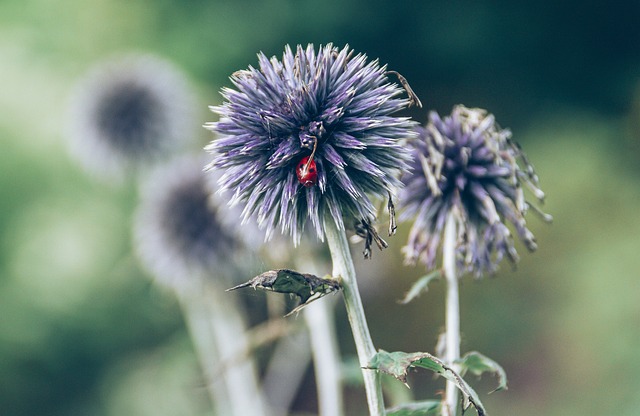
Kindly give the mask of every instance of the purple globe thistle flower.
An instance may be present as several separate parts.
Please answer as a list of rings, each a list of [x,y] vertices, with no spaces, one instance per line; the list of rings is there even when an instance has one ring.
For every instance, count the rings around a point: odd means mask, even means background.
[[[531,165],[519,146],[511,140],[511,132],[498,126],[493,115],[482,109],[470,109],[458,104],[449,116],[442,119],[436,112],[430,112],[427,126],[419,129],[419,139],[412,141],[415,153],[413,171],[402,178],[405,185],[400,197],[403,207],[401,220],[415,219],[409,235],[408,245],[403,248],[407,264],[415,264],[417,260],[434,269],[437,249],[440,244],[447,216],[454,212],[458,222],[457,254],[458,270],[466,272],[474,271],[477,277],[486,272],[493,273],[505,254],[514,264],[519,259],[511,233],[505,222],[511,223],[525,246],[532,251],[537,247],[533,233],[527,228],[525,217],[528,208],[532,208],[547,220],[552,218],[526,202],[522,187],[523,183],[541,203],[545,195],[538,187],[538,179]]]
[[[217,198],[211,187],[210,179],[202,169],[204,161],[201,157],[184,156],[163,166],[158,167],[148,174],[141,186],[141,201],[137,209],[134,226],[134,237],[136,251],[144,267],[164,286],[174,289],[185,283],[192,283],[196,279],[211,277],[228,278],[235,274],[234,260],[243,246],[238,227],[229,227],[230,222],[226,220],[229,208]]]
[[[297,245],[309,218],[318,237],[324,239],[324,218],[331,216],[339,228],[364,221],[366,226],[375,219],[376,211],[372,199],[389,196],[400,183],[396,176],[408,167],[410,154],[400,140],[414,137],[415,124],[406,117],[393,116],[397,111],[419,102],[402,77],[373,61],[368,63],[365,54],[354,55],[347,45],[341,50],[328,43],[316,52],[312,44],[304,49],[299,45],[294,53],[287,45],[281,61],[274,57],[269,59],[262,53],[258,54],[259,69],[251,67],[233,74],[231,79],[236,89],[226,88],[221,91],[226,101],[220,106],[210,107],[221,119],[204,126],[220,135],[206,148],[216,157],[207,168],[224,170],[220,182],[221,190],[234,190],[230,203],[244,202],[243,221],[254,215],[259,226],[266,229],[266,239],[270,238],[279,226],[282,233],[291,235]],[[405,89],[387,80],[389,73],[397,75]],[[406,89],[410,98],[400,98]]]
[[[78,84],[71,108],[70,140],[72,153],[88,171],[102,176],[120,179],[129,170],[150,164],[166,157],[191,139],[191,133],[193,100],[183,76],[173,65],[156,57],[131,54],[99,64]]]

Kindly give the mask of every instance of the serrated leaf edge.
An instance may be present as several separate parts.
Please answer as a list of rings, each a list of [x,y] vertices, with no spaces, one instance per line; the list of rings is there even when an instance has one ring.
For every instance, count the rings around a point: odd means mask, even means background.
[[[377,354],[370,360],[370,364],[374,358],[383,353],[388,355],[397,354],[403,354],[407,356],[411,356],[409,365],[405,367],[401,378],[397,377],[393,374],[375,367],[371,367],[371,364],[365,368],[384,372],[393,376],[408,386],[406,379],[407,372],[409,367],[418,367],[427,369],[433,371],[438,374],[441,374],[444,378],[454,382],[458,388],[462,393],[462,405],[463,411],[468,409],[472,404],[479,416],[488,416],[477,394],[460,375],[438,358],[431,354],[425,352],[407,353],[398,351],[390,353],[380,349]],[[416,366],[414,363],[424,358],[427,358],[443,368],[443,372],[438,371],[424,366]]]

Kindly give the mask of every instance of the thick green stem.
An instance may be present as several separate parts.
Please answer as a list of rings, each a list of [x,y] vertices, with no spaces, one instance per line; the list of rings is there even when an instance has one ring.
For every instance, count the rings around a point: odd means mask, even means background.
[[[331,215],[324,218],[325,231],[333,263],[333,276],[342,278],[343,295],[346,309],[355,343],[360,365],[362,369],[370,414],[372,416],[385,416],[385,410],[379,374],[375,370],[367,369],[371,359],[376,353],[370,334],[356,281],[355,270],[344,229],[339,229]]]
[[[443,248],[443,265],[446,283],[446,312],[445,335],[445,352],[444,361],[455,370],[457,366],[454,364],[460,357],[460,318],[459,301],[458,278],[456,270],[456,263],[455,254],[457,233],[456,232],[456,220],[455,213],[451,212],[448,217],[445,226]],[[456,416],[459,399],[459,393],[458,388],[455,383],[448,380],[446,384],[445,405],[449,416]]]

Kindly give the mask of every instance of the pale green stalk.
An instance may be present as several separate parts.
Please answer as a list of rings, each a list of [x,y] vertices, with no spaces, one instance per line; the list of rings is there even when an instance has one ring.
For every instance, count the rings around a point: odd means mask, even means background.
[[[456,214],[453,210],[447,217],[444,231],[443,252],[443,266],[446,283],[446,303],[445,346],[444,361],[456,371],[458,367],[454,364],[460,357],[460,316],[459,301],[458,278],[456,270],[456,260],[455,256],[457,232],[456,231]],[[446,381],[445,406],[449,416],[456,416],[458,407],[459,397],[459,393],[458,388],[455,383],[451,381]]]
[[[311,304],[303,309],[303,315],[309,331],[317,389],[319,408],[319,416],[342,416],[344,407],[342,390],[341,361],[336,334],[336,330],[334,321],[335,297],[326,297]],[[322,277],[324,273],[311,256],[295,259],[300,269]]]
[[[297,393],[311,357],[311,349],[309,343],[309,334],[301,327],[300,330],[291,331],[277,341],[264,375],[263,382],[263,388],[265,395],[269,400],[272,416],[285,416],[289,414],[291,405]]]
[[[197,311],[197,316],[188,316],[189,326],[201,356],[201,361],[205,363],[205,374],[210,391],[220,387],[214,382],[221,379],[226,387],[228,411],[220,415],[247,416],[268,416],[269,412],[259,386],[257,373],[253,360],[248,358],[241,362],[236,362],[235,358],[238,353],[247,349],[246,326],[240,312],[234,303],[232,294],[225,293],[224,289],[207,284],[203,284],[198,293],[193,292],[181,294],[181,302],[187,313],[191,314]],[[211,395],[214,400],[219,399],[214,390]],[[216,354],[216,359],[207,354]]]
[[[344,404],[342,390],[341,363],[334,322],[334,309],[337,298],[332,296],[315,302],[303,308],[302,312],[308,331],[297,331],[280,340],[277,344],[268,365],[264,379],[264,390],[271,404],[273,416],[287,414],[307,367],[308,362],[313,358],[318,400],[319,416],[344,416]],[[304,252],[293,259],[297,270],[321,276],[326,274],[313,258],[312,252]]]
[[[216,373],[221,367],[221,363],[219,359],[219,353],[213,341],[215,336],[209,323],[208,308],[201,302],[193,302],[190,295],[189,297],[182,292],[177,294],[178,298],[189,333],[204,376],[205,382],[214,410],[214,414],[219,415],[229,414],[231,408],[227,391],[225,385],[221,383],[215,383],[216,378]]]
[[[226,381],[232,408],[235,415],[240,416],[252,415],[261,416],[269,414],[259,385],[256,367],[251,357],[247,357],[243,362],[233,362],[238,352],[247,350],[246,324],[233,300],[233,294],[226,293],[223,289],[210,287],[207,296],[208,303],[211,307],[212,318],[210,322],[214,330],[221,358],[226,366],[223,376]]]
[[[335,303],[332,299],[322,299],[311,304],[302,311],[309,330],[318,395],[319,411],[319,416],[343,416],[343,400],[340,367],[341,362],[335,335],[336,331],[333,319],[333,310]]]
[[[347,313],[356,347],[359,363],[362,369],[370,416],[385,416],[385,410],[379,374],[375,370],[367,369],[371,359],[376,353],[370,334],[357,285],[355,270],[344,229],[338,229],[334,219],[328,215],[324,220],[325,231],[333,263],[333,276],[342,279],[343,296]]]

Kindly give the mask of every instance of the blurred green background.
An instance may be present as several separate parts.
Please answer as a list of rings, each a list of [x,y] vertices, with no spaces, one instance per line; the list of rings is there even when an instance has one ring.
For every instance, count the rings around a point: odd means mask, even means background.
[[[131,255],[130,226],[138,195],[134,183],[115,188],[88,178],[66,151],[69,97],[76,82],[93,64],[117,52],[152,52],[173,62],[187,74],[199,102],[198,125],[214,119],[205,106],[221,102],[218,92],[233,71],[257,64],[255,53],[280,54],[286,43],[346,43],[405,75],[426,107],[410,114],[423,122],[429,109],[447,113],[458,103],[490,109],[502,126],[511,128],[538,171],[554,223],[547,226],[530,214],[530,226],[538,238],[539,250],[531,255],[520,245],[522,259],[516,271],[504,263],[498,276],[478,282],[466,277],[462,287],[463,351],[478,350],[502,364],[509,375],[509,390],[486,396],[494,380],[473,381],[491,415],[640,415],[640,70],[640,5],[638,1],[527,2],[472,0],[408,2],[291,1],[45,0],[1,0],[0,15],[0,415],[40,416],[85,415],[210,415],[210,411],[191,344],[174,298],[154,287]],[[432,351],[443,322],[442,285],[436,283],[430,292],[406,307],[396,303],[423,270],[403,267],[399,254],[406,224],[385,253],[374,253],[373,261],[356,261],[375,346],[388,350]],[[293,406],[299,414],[318,412],[310,368]],[[430,398],[443,386],[420,371],[412,376],[416,398]],[[354,350],[342,306],[337,309],[341,348],[346,355]],[[353,415],[362,413],[362,395],[357,388],[347,396]],[[195,129],[202,146],[211,138],[208,131]]]

